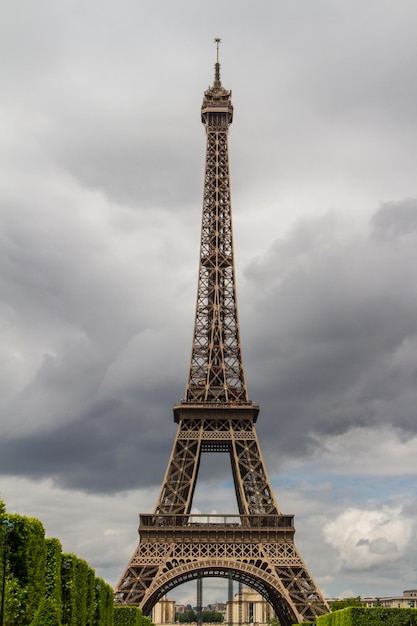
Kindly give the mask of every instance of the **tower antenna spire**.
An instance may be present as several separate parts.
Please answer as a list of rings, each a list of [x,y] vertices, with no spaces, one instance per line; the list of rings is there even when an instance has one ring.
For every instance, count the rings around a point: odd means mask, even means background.
[[[214,41],[216,44],[216,55],[215,72],[215,76],[214,87],[220,88],[221,86],[220,72],[219,51],[219,46],[221,42],[221,38],[215,38]]]
[[[219,45],[221,42],[222,41],[221,38],[215,38],[214,41],[216,44],[217,55],[216,58],[216,62],[219,63]]]

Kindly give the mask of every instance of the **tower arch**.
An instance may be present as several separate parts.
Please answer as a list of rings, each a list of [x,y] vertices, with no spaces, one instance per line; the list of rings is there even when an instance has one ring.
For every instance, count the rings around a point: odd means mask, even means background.
[[[195,580],[199,577],[206,578],[220,578],[231,579],[257,592],[273,607],[275,614],[286,622],[288,619],[292,624],[296,618],[297,610],[283,584],[277,586],[275,577],[268,572],[268,565],[266,561],[256,564],[231,562],[227,559],[211,559],[205,564],[196,560],[181,564],[177,564],[173,567],[167,567],[167,571],[160,575],[155,583],[155,588],[150,589],[142,607],[144,613],[149,614],[157,602],[174,589],[187,582]]]

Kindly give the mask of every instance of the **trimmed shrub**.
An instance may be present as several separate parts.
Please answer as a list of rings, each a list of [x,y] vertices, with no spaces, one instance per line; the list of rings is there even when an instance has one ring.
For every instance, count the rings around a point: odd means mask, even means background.
[[[75,576],[76,582],[75,587],[75,591],[77,622],[77,626],[86,626],[87,620],[87,605],[88,591],[87,587],[88,565],[83,559],[76,558],[75,567]]]
[[[11,574],[7,576],[5,591],[5,621],[8,626],[19,626],[27,624],[26,617],[27,591],[27,587],[20,585],[19,581]]]
[[[13,532],[8,535],[7,578],[5,582],[5,625],[10,626],[113,626],[114,615],[113,602],[113,589],[103,579],[96,579],[94,570],[83,560],[72,554],[62,554],[62,547],[59,539],[45,539],[43,525],[39,520],[18,515],[10,515],[9,518],[14,526]],[[5,506],[0,498],[0,520],[5,519]],[[3,540],[4,529],[0,525],[0,540]],[[3,565],[0,560],[1,572],[3,571]],[[5,552],[0,549],[0,557]]]
[[[417,609],[405,609],[377,607],[350,607],[329,614],[318,617],[316,622],[317,626],[378,626],[383,623],[386,626],[417,626]]]
[[[73,554],[64,553],[62,557],[61,575],[62,579],[62,622],[63,626],[94,626],[95,612],[95,577],[94,570],[89,566],[87,562]]]
[[[75,565],[78,558],[74,554],[62,553],[61,571],[62,593],[62,622],[63,626],[77,626],[77,611],[75,590],[76,588],[76,569]]]
[[[9,587],[6,617],[6,623],[10,626],[25,626],[31,622],[40,602],[44,598],[45,586],[46,547],[44,537],[44,527],[38,519],[26,517],[14,514],[9,516],[10,521],[14,524],[14,529],[8,539],[10,548],[9,557],[9,571],[13,578]],[[24,599],[24,606],[21,605]]]
[[[45,586],[45,598],[51,598],[60,609],[61,611],[62,591],[61,571],[62,559],[62,546],[60,540],[53,538],[49,538],[45,540],[46,548]]]
[[[113,626],[114,620],[114,593],[112,587],[101,578],[95,578],[95,592],[94,615],[94,620],[93,622],[94,626]]]
[[[30,626],[61,626],[60,616],[60,612],[58,607],[54,601],[51,597],[42,600],[37,611],[33,620],[30,624]]]
[[[0,522],[7,518],[6,513],[6,509],[4,501],[0,498]],[[0,584],[2,580],[3,564],[3,550],[0,550]],[[5,532],[5,530],[1,524],[0,525],[0,541],[2,545],[3,543],[3,539]]]
[[[114,606],[114,626],[142,626],[142,614],[141,610],[137,607],[125,606]]]

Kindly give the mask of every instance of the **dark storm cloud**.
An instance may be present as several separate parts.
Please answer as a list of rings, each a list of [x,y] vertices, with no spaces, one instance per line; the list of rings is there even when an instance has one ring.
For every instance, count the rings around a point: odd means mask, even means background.
[[[380,427],[385,424],[393,424],[411,435],[417,432],[414,353],[417,346],[417,284],[415,278],[417,229],[417,200],[383,204],[372,219],[367,233],[350,233],[332,214],[306,221],[295,228],[287,238],[278,242],[264,257],[253,262],[247,270],[248,285],[256,284],[248,292],[255,300],[250,312],[252,332],[249,342],[248,376],[252,393],[261,403],[262,413],[258,428],[271,457],[289,454],[305,454],[311,444],[310,435],[315,433],[321,436],[343,433],[356,426]]]
[[[147,411],[143,396],[138,395],[133,406],[125,400],[115,399],[112,405],[96,404],[92,413],[59,428],[40,433],[0,442],[0,471],[6,475],[27,476],[34,478],[53,478],[58,486],[95,492],[112,492],[158,484],[162,481],[167,455],[175,430],[169,424],[169,413],[164,402],[159,415],[150,415],[155,412],[155,401],[152,411]]]
[[[334,214],[303,222],[248,267],[241,306],[244,323],[244,348],[250,393],[262,405],[258,431],[271,468],[284,457],[304,455],[318,444],[312,437],[343,433],[358,425],[376,427],[391,423],[409,433],[417,431],[414,353],[417,346],[417,291],[415,283],[417,200],[384,204],[373,217],[367,232],[350,231]],[[56,355],[44,356],[30,384],[12,404],[15,420],[30,426],[8,434],[0,443],[0,469],[3,473],[53,477],[61,485],[99,491],[113,491],[142,485],[157,485],[161,480],[175,432],[170,407],[182,394],[186,373],[187,333],[174,331],[181,318],[169,319],[163,331],[142,332],[127,341],[117,336],[120,325],[128,330],[124,310],[129,295],[123,294],[118,307],[111,298],[103,309],[111,312],[111,324],[88,330],[90,339]],[[46,300],[43,313],[54,324],[63,317]],[[43,426],[41,411],[46,412],[48,428]],[[61,269],[56,284],[67,274]],[[80,312],[88,310],[83,302],[79,304]],[[33,424],[33,415],[40,418],[39,425]],[[77,316],[71,323],[77,328]]]

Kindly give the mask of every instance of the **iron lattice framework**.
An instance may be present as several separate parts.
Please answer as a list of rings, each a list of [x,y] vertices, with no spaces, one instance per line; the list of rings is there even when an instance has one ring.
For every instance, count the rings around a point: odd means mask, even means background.
[[[329,610],[326,603],[295,547],[293,516],[280,514],[269,482],[254,426],[260,408],[248,399],[240,343],[235,281],[228,147],[228,130],[233,118],[231,92],[221,86],[217,39],[217,55],[214,84],[205,93],[202,108],[202,121],[206,129],[207,142],[199,274],[195,324],[190,367],[184,400],[174,408],[174,418],[179,426],[158,501],[153,514],[140,516],[139,544],[116,588],[116,602],[141,606],[145,614],[170,590],[186,581],[210,576],[231,578],[258,590],[273,607],[283,626],[314,619]],[[192,515],[191,510],[202,452],[227,452],[230,456],[239,515]]]
[[[218,62],[214,84],[205,94],[202,109],[202,121],[206,128],[206,159],[198,289],[193,345],[189,377],[186,392],[186,401],[227,402],[233,401],[248,402],[248,397],[241,356],[235,284],[228,144],[228,129],[233,117],[233,107],[231,103],[231,92],[221,86]]]

